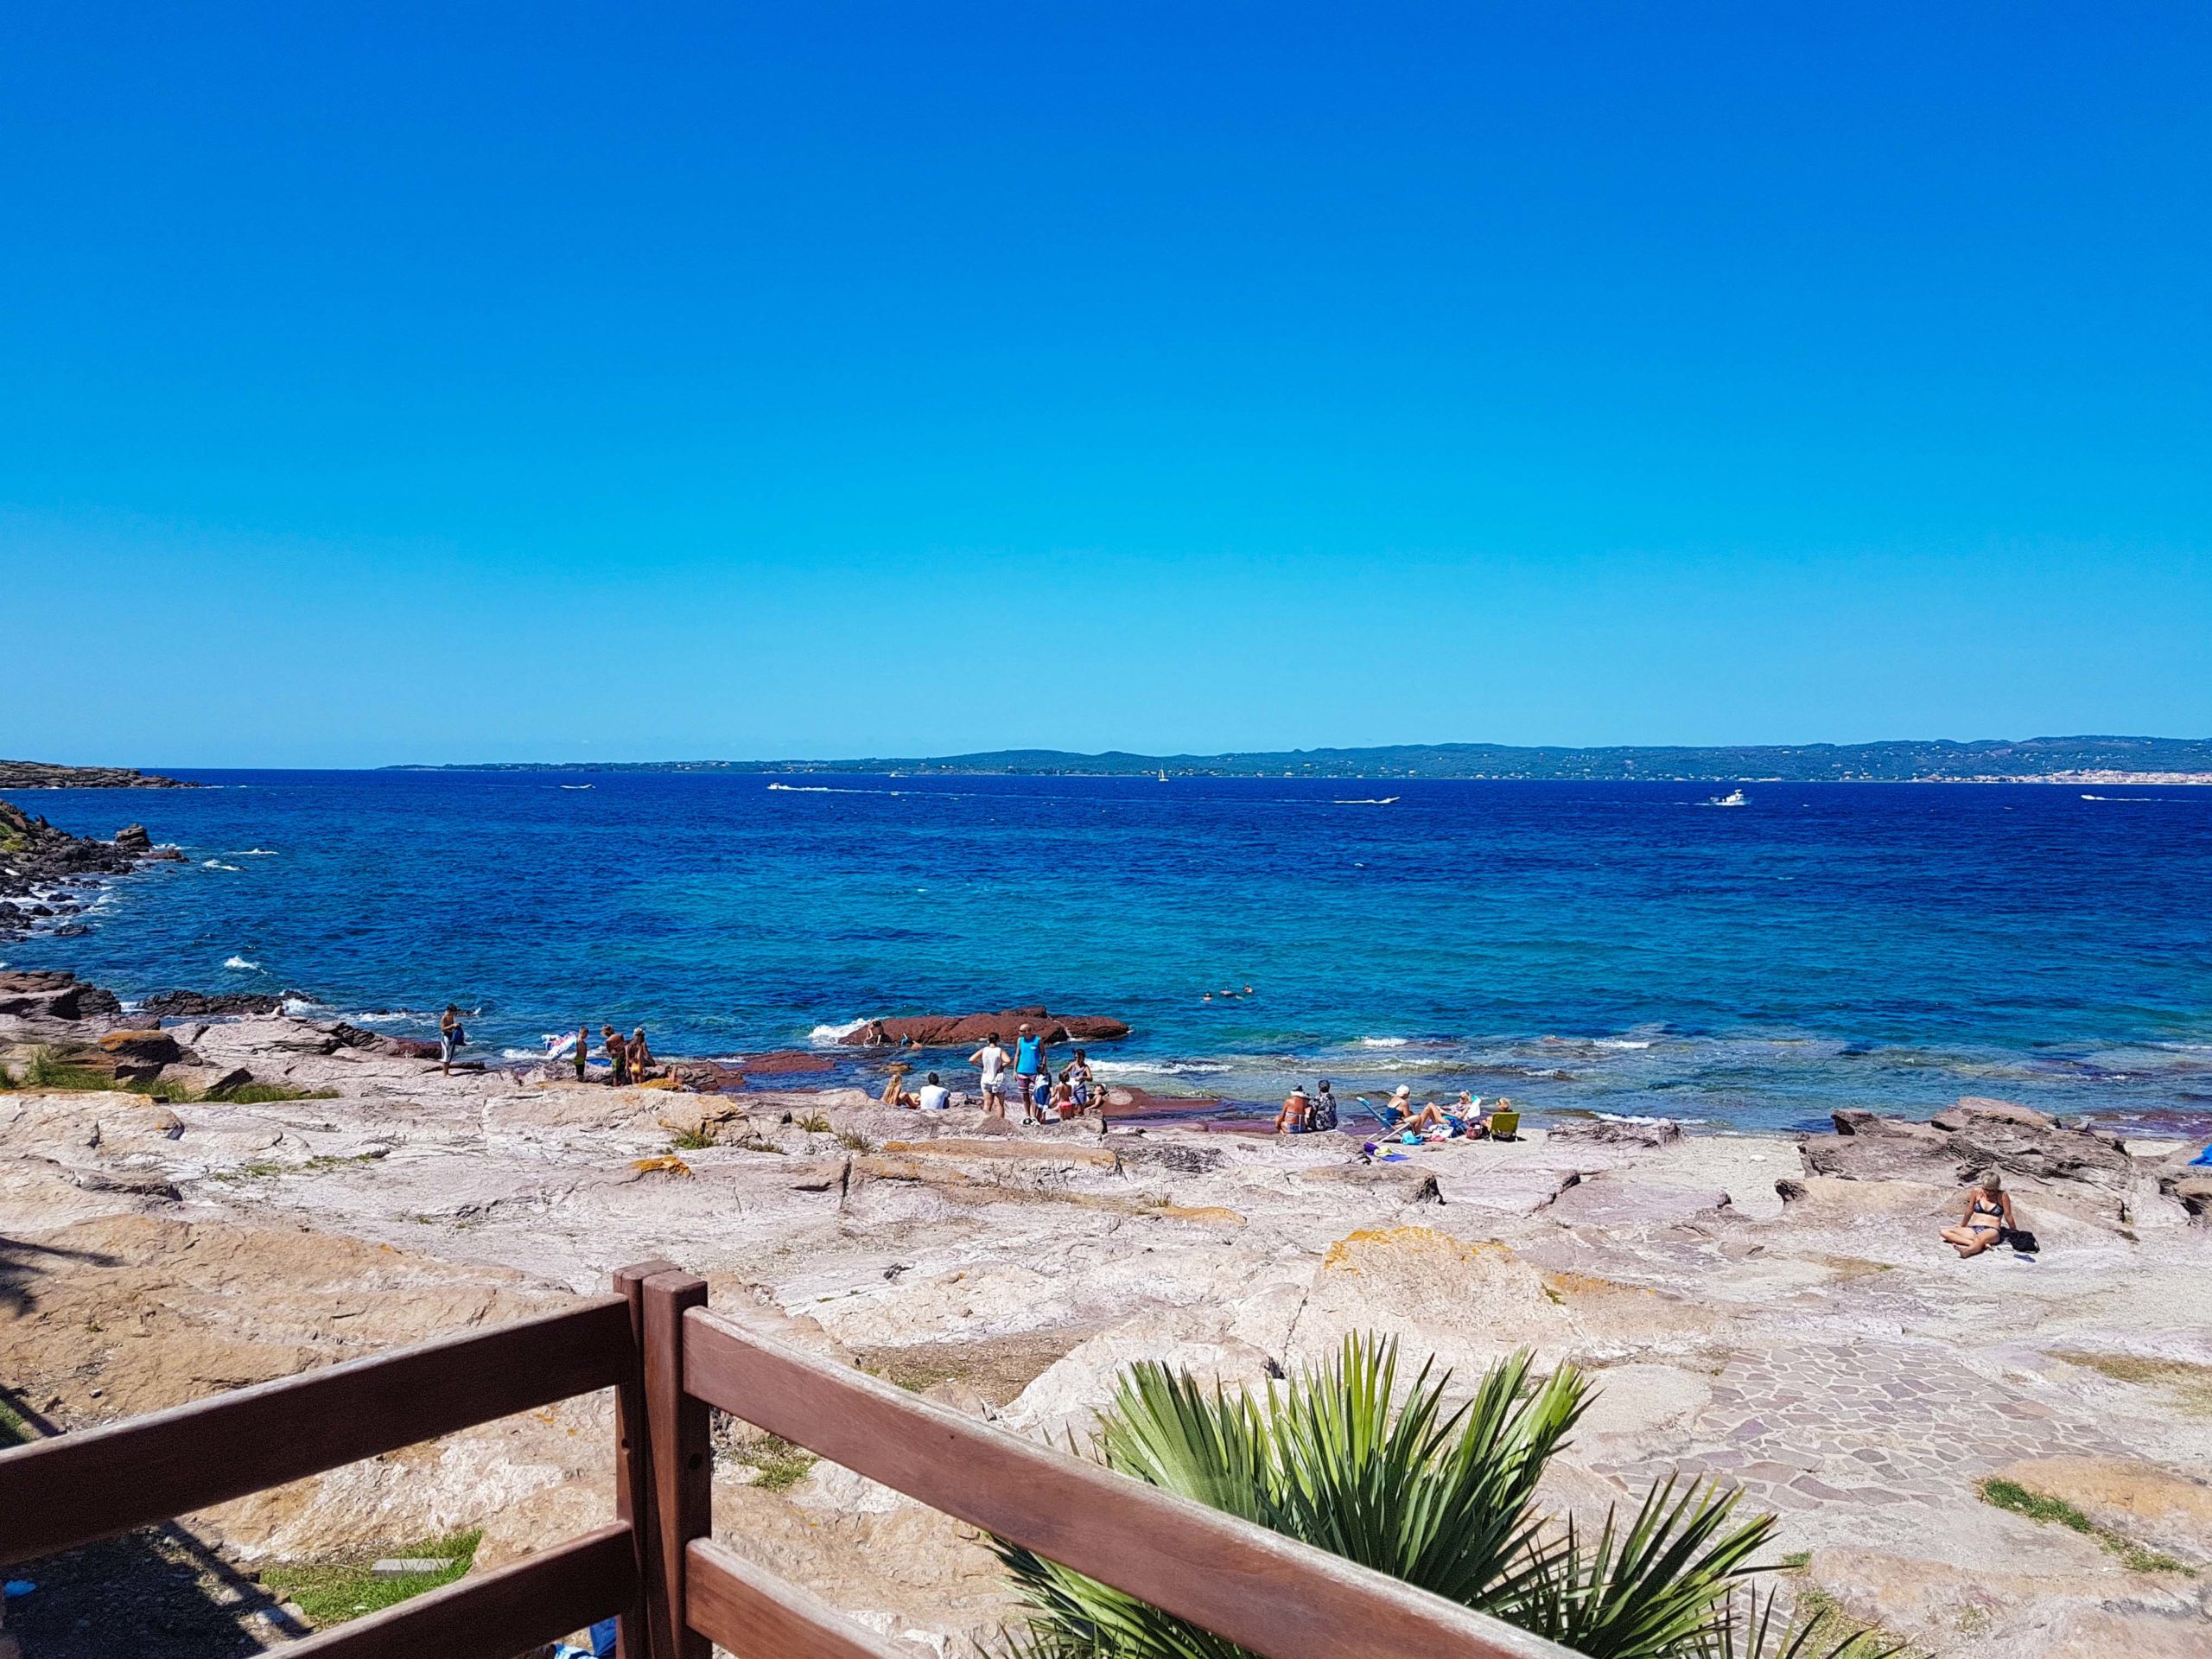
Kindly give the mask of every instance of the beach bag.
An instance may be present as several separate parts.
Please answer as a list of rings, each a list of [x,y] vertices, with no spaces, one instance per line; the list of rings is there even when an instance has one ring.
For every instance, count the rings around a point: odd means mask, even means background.
[[[2016,1229],[2009,1230],[2005,1240],[2014,1250],[2022,1254],[2033,1255],[2039,1252],[2038,1242],[2033,1232],[2026,1230]]]

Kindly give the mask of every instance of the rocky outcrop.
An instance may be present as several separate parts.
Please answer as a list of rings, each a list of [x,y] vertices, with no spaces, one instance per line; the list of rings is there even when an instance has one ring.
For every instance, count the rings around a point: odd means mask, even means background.
[[[127,767],[84,767],[18,760],[0,760],[0,789],[87,788],[197,788],[204,786]]]
[[[34,1022],[70,1023],[102,1019],[120,1013],[120,1002],[105,989],[78,981],[73,974],[64,971],[0,971],[0,1018]]]
[[[247,993],[205,994],[188,990],[175,990],[160,994],[142,1001],[133,1011],[137,1017],[155,1020],[217,1016],[270,1014],[282,1011],[283,998],[273,994]]]
[[[906,1016],[868,1020],[844,1033],[837,1040],[846,1046],[880,1047],[906,1046],[927,1048],[966,1046],[982,1043],[995,1033],[1009,1045],[1021,1025],[1029,1023],[1048,1043],[1059,1044],[1119,1040],[1131,1033],[1128,1024],[1107,1017],[1053,1014],[1040,1006],[965,1015]]]
[[[112,842],[74,836],[7,801],[0,799],[0,938],[20,933],[51,918],[68,917],[86,908],[92,892],[104,879],[129,871],[141,862],[180,858],[175,849],[154,845],[143,825],[127,825]]]
[[[2118,1137],[2100,1131],[2064,1126],[2046,1115],[2012,1103],[1969,1096],[1925,1124],[1853,1109],[1833,1113],[1834,1135],[1802,1136],[1797,1146],[1807,1173],[1861,1180],[1914,1180],[1953,1186],[1993,1167],[2009,1176],[2089,1187],[2120,1203],[2134,1192],[2139,1171]]]

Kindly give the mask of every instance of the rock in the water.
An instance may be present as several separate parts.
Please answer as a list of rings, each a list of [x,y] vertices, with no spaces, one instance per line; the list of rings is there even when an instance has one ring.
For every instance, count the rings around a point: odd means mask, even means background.
[[[143,854],[151,851],[152,843],[149,833],[143,823],[133,823],[124,826],[117,832],[114,837],[114,843],[118,849],[126,852]]]
[[[1041,1006],[959,1016],[912,1016],[868,1020],[843,1033],[838,1040],[846,1046],[883,1046],[953,1047],[980,1044],[995,1033],[1010,1045],[1021,1024],[1030,1024],[1049,1045],[1116,1040],[1128,1036],[1131,1028],[1124,1022],[1106,1017],[1052,1014]]]
[[[174,990],[145,999],[135,1011],[139,1016],[157,1019],[264,1014],[281,1013],[283,999],[277,995],[256,993],[205,994],[188,990]]]

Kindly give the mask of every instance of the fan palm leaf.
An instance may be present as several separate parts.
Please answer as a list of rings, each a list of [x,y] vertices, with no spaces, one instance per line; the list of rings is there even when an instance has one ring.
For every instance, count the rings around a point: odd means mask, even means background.
[[[1447,1405],[1448,1373],[1427,1362],[1402,1390],[1396,1341],[1355,1334],[1319,1369],[1253,1394],[1203,1388],[1187,1374],[1142,1361],[1125,1370],[1100,1424],[1096,1452],[1108,1466],[1558,1641],[1596,1659],[1762,1659],[1780,1632],[1755,1603],[1739,1618],[1731,1592],[1775,1525],[1770,1516],[1737,1523],[1734,1495],[1670,1478],[1652,1491],[1624,1526],[1611,1514],[1592,1541],[1573,1525],[1549,1530],[1535,1503],[1545,1465],[1566,1445],[1592,1394],[1587,1377],[1569,1364],[1533,1382],[1531,1356],[1522,1351],[1491,1367],[1464,1404]],[[1004,1540],[994,1542],[1028,1610],[1028,1627],[1010,1639],[1017,1659],[1240,1659],[1243,1649]],[[1777,1659],[1802,1659],[1802,1635]]]

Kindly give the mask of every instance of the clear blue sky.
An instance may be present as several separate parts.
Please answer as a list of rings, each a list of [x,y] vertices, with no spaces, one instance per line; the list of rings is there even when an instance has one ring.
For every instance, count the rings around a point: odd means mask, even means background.
[[[2202,5],[1300,6],[13,6],[0,41],[0,754],[175,766],[939,752],[1011,744],[1173,750],[1414,741],[1712,741],[2212,731],[2212,22]]]

